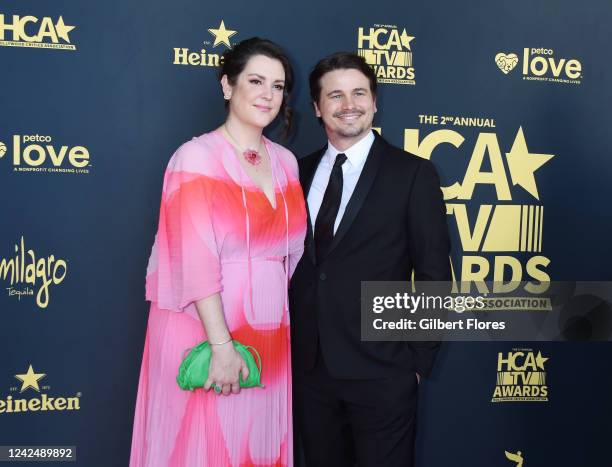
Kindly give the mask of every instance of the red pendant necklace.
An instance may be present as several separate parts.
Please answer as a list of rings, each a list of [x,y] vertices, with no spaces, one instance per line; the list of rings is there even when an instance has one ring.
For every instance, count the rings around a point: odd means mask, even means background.
[[[262,156],[260,155],[259,150],[261,147],[261,138],[258,149],[244,148],[234,139],[227,129],[226,125],[223,125],[222,129],[236,148],[241,151],[242,155],[246,161],[250,164],[255,166],[260,164],[262,160]]]

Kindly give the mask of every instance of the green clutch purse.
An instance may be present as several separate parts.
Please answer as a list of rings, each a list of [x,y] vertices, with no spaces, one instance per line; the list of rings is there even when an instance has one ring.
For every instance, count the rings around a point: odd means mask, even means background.
[[[184,390],[192,390],[203,387],[208,378],[209,367],[212,354],[212,350],[208,341],[203,342],[192,348],[183,360],[180,366],[177,378],[177,382],[180,388]],[[245,381],[240,374],[239,384],[241,388],[264,387],[261,383],[261,359],[256,349],[250,346],[246,346],[233,339],[234,347],[244,360],[249,370],[249,376]],[[219,388],[215,386],[215,392],[220,392]],[[256,363],[254,354],[258,358]]]

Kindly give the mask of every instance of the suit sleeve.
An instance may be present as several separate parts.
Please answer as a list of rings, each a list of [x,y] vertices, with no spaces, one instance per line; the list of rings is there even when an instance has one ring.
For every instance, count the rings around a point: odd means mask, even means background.
[[[415,281],[451,281],[451,273],[449,256],[450,250],[450,242],[446,218],[446,209],[442,194],[438,175],[432,163],[426,159],[421,159],[414,179],[409,206],[410,212],[409,219],[410,251],[413,262]],[[423,377],[427,377],[431,371],[441,343],[440,342],[410,342],[415,358],[416,371]]]

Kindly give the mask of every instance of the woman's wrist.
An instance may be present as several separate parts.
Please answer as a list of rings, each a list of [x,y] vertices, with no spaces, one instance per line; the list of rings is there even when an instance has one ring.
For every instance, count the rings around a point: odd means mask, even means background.
[[[209,341],[210,345],[213,346],[221,346],[229,343],[232,342],[233,339],[232,339],[231,335],[225,339],[215,342]]]
[[[213,354],[224,354],[226,355],[234,350],[234,346],[232,344],[232,339],[230,338],[229,340],[223,343],[222,343],[211,345],[211,350]]]

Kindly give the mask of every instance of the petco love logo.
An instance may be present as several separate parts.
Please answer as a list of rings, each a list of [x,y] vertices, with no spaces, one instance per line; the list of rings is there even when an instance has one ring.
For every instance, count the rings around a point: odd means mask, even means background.
[[[57,145],[51,136],[36,134],[29,135],[13,135],[11,145],[0,141],[0,159],[10,152],[11,156],[6,158],[11,160],[12,171],[16,173],[47,173],[90,174],[91,165],[89,149],[81,145]]]
[[[574,58],[569,59],[555,57],[554,50],[547,48],[524,48],[522,55],[522,79],[528,81],[537,81],[552,82],[568,84],[581,84],[582,76],[582,64],[578,59]],[[506,75],[510,74],[517,66],[520,60],[518,55],[514,53],[498,52],[495,57],[495,62],[498,68]]]
[[[518,56],[513,53],[508,54],[502,53],[498,53],[495,58],[495,62],[503,73],[507,74],[515,68],[518,63]]]

